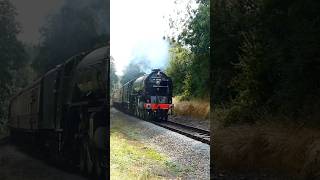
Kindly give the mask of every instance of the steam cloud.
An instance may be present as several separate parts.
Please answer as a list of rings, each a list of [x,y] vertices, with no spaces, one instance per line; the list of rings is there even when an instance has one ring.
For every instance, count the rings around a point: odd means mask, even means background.
[[[169,43],[165,40],[164,40],[160,38],[159,39],[155,39],[145,40],[138,43],[133,50],[133,57],[131,60],[132,63],[138,64],[143,71],[147,73],[150,73],[152,69],[154,69],[158,68],[162,70],[167,66],[169,57]]]

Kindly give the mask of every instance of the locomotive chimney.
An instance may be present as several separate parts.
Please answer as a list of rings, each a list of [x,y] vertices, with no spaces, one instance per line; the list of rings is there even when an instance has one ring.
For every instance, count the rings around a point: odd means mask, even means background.
[[[152,72],[157,72],[155,73],[162,71],[159,69],[152,69]]]

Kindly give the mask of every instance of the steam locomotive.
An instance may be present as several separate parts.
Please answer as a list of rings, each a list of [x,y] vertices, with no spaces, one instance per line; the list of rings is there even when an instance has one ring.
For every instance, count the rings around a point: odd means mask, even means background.
[[[107,119],[109,112],[109,102],[108,98],[109,90],[109,47],[102,47],[90,52],[84,52],[72,57],[65,62],[50,70],[36,81],[13,97],[10,103],[9,112],[9,126],[11,134],[11,138],[15,141],[24,141],[28,138],[27,142],[36,145],[36,149],[42,148],[58,159],[67,159],[80,166],[81,170],[88,174],[96,174],[96,177],[105,177],[107,156]]]
[[[168,118],[168,113],[172,112],[173,108],[172,99],[172,91],[173,87],[171,78],[164,73],[159,70],[161,69],[153,69],[151,73],[142,76],[132,80],[123,85],[122,87],[115,91],[112,97],[112,102],[115,107],[123,111],[136,116],[143,119],[150,120],[166,121]]]

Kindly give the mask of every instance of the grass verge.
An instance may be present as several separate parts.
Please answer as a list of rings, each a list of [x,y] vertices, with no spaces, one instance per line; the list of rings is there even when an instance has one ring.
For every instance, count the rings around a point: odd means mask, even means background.
[[[110,165],[111,179],[122,179],[120,180],[131,179],[179,179],[179,175],[183,172],[182,168],[169,160],[166,156],[158,152],[152,148],[144,144],[137,140],[138,133],[136,133],[132,130],[126,129],[120,124],[115,126],[111,126],[110,147]]]

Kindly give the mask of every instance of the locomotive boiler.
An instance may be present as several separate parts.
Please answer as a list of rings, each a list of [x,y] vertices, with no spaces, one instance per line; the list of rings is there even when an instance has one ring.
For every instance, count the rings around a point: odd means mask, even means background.
[[[153,69],[151,73],[142,76],[132,80],[123,85],[121,88],[114,92],[113,98],[113,102],[114,106],[126,112],[141,118],[149,120],[162,120],[166,121],[168,118],[168,113],[173,110],[172,97],[172,81],[170,77],[169,77],[159,69]]]
[[[45,150],[58,158],[68,159],[72,161],[75,165],[79,165],[82,171],[88,174],[95,174],[100,178],[105,176],[107,156],[107,120],[109,108],[109,102],[108,98],[109,90],[109,47],[102,47],[95,50],[81,53],[72,57],[63,63],[50,70],[36,81],[13,97],[10,103],[9,112],[9,126],[12,139],[18,141],[30,137],[31,141],[37,148],[44,147]]]

